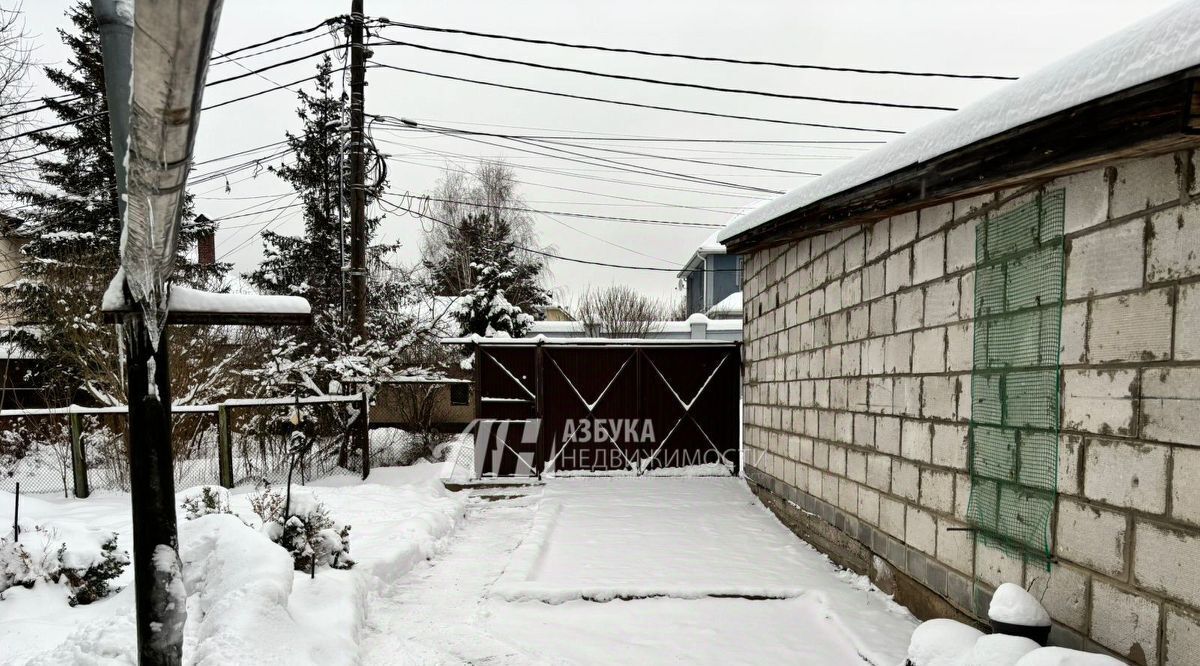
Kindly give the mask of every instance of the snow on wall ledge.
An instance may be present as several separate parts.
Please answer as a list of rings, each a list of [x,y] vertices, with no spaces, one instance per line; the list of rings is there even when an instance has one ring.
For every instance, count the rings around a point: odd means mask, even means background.
[[[716,238],[722,243],[788,213],[915,164],[921,163],[1016,127],[1175,72],[1200,65],[1200,3],[1184,0],[1146,19],[1105,38],[1053,64],[1024,77],[942,119],[934,121],[734,219]]]

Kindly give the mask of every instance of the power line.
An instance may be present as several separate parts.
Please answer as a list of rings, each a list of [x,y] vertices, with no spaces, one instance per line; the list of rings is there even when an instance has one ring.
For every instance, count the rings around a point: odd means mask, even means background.
[[[369,67],[389,69],[413,74],[505,89],[580,100],[632,107],[730,119],[761,122],[784,125],[846,130],[851,131],[896,134],[903,134],[903,131],[886,129],[804,122],[753,116],[747,116],[640,103],[559,92],[498,83],[400,67],[383,63],[374,63]]]
[[[549,135],[545,136],[526,135],[520,138],[538,139],[543,138],[569,138],[573,140],[683,142],[769,144],[883,144],[887,141],[862,139],[850,140],[803,140],[781,139],[741,139],[688,137],[684,138],[649,135],[630,135],[607,132],[575,130],[560,128],[549,128],[521,125],[512,125],[460,120],[448,121],[458,125],[493,127],[549,132],[568,133],[576,136]],[[438,122],[444,122],[439,119],[432,119]],[[413,118],[419,121],[427,119]]]
[[[532,248],[513,243],[511,247],[549,258],[575,263],[622,269],[677,273],[684,270],[687,266],[667,267],[657,267],[619,264],[569,257]],[[391,207],[450,228],[455,228],[454,225],[432,216],[391,202],[387,202]],[[696,269],[705,272],[737,272],[742,269]],[[385,202],[385,198],[381,197],[376,201]]]
[[[534,151],[518,147],[508,147],[512,150],[573,162],[596,166],[595,162],[584,161],[593,160],[618,166],[623,171],[641,175],[649,175],[670,178],[703,184],[732,188],[769,194],[782,194],[782,191],[717,180],[657,169],[650,167],[637,166],[601,157],[595,157],[550,146],[541,146],[553,151],[585,159],[576,159]],[[446,136],[454,136],[485,145],[502,148],[507,146],[475,138],[466,134],[457,134],[452,132],[446,132]],[[516,143],[524,143],[528,145],[537,145],[517,140]],[[425,126],[435,131],[440,131],[432,126]]]
[[[250,50],[281,41],[285,39],[310,33],[330,25],[343,21],[347,18],[346,14],[333,17],[329,18],[311,27],[304,29],[295,31],[226,52],[218,59],[227,59],[236,54],[245,51]]]
[[[668,191],[694,193],[757,200],[761,199],[761,195],[747,193],[707,190],[619,179],[578,172],[570,170],[525,164],[521,167],[527,170],[571,177],[585,180],[634,186]],[[447,151],[424,149],[427,154],[461,159],[476,160],[475,156]],[[377,139],[379,142],[422,150],[401,142]],[[395,156],[383,155],[387,159],[412,164],[419,164],[400,159]],[[565,191],[580,191],[549,185],[541,185],[555,189],[561,189]],[[591,194],[619,198],[615,195],[587,192]],[[421,166],[431,167],[435,165],[421,164]],[[654,203],[643,200],[635,200],[645,203]],[[556,156],[551,156],[555,159],[563,159]]]
[[[955,111],[956,107],[884,102],[814,96],[725,87],[603,72],[499,57],[394,40],[378,42],[372,42],[370,46],[403,46],[433,52],[460,56],[479,60],[524,66],[544,70],[580,74],[611,79],[717,92],[757,96],[781,99],[848,105],[920,110]]]
[[[521,184],[543,188],[633,202],[629,204],[619,204],[608,202],[591,202],[587,205],[598,206],[602,205],[613,206],[638,207],[666,207],[706,212],[728,216],[741,207],[735,206],[725,206],[709,207],[691,206],[684,204],[674,204],[664,205],[662,202],[623,196],[604,192],[598,192],[523,180],[517,180]],[[437,165],[400,159],[388,156],[389,160],[420,167],[443,169],[449,169],[469,175],[472,173],[458,165],[451,166],[446,164]],[[577,175],[550,170],[527,167],[533,170],[562,175]],[[592,178],[592,180],[603,180],[608,183],[607,179]],[[740,196],[742,195],[726,194],[723,196]],[[694,192],[696,190],[684,190]]]
[[[542,138],[540,141],[590,150],[609,152],[660,159],[708,165],[729,167],[794,175],[817,176],[822,175],[817,173],[729,163],[717,162],[672,156],[656,155],[634,151],[584,146],[551,138]],[[473,131],[435,126],[404,119],[399,119],[404,123],[415,128],[429,128],[438,133],[447,133],[494,137],[517,141],[538,141],[538,139],[516,135]]]
[[[625,48],[601,46],[513,36],[460,29],[446,28],[391,21],[385,18],[379,18],[379,23],[393,27],[433,32],[456,34],[533,44],[555,46],[570,48],[710,62],[812,70],[868,74],[961,79],[1014,80],[1019,77],[987,74],[961,74],[940,72],[862,68],[839,66],[830,66],[741,59],[713,56],[703,56]]]
[[[510,206],[489,206],[486,207],[515,212],[521,212],[600,220],[650,225],[674,226],[711,229],[722,228],[725,224],[719,224],[684,222],[656,219],[600,215],[567,211],[547,210],[528,207]],[[427,196],[418,196],[413,198],[429,201],[467,205],[477,205],[476,202],[458,200]],[[401,193],[390,192],[389,194],[396,195]]]
[[[238,80],[280,67],[306,60],[310,58],[343,48],[339,43],[332,46],[286,60],[275,63],[239,74],[214,81],[206,82],[205,87],[210,87]]]

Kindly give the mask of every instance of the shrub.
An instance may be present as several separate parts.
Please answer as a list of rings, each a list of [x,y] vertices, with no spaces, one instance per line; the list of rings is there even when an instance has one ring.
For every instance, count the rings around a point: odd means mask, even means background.
[[[230,507],[227,492],[223,489],[210,486],[202,486],[199,493],[191,494],[183,499],[180,506],[185,512],[185,519],[193,520],[206,515],[215,514],[233,514]]]
[[[117,536],[114,532],[101,546],[101,558],[84,570],[63,567],[61,571],[71,591],[69,602],[71,606],[89,604],[114,592],[110,582],[121,574],[130,562],[127,551],[117,551]],[[66,543],[60,549],[60,562],[66,549]]]
[[[101,545],[100,557],[85,568],[68,567],[63,563],[67,560],[68,546],[63,542],[55,549],[52,545],[57,538],[54,532],[39,526],[34,531],[41,536],[42,547],[33,546],[32,550],[24,543],[7,539],[0,539],[0,593],[12,586],[19,585],[30,589],[40,580],[51,583],[65,583],[69,589],[69,602],[71,606],[89,604],[116,591],[110,582],[121,575],[130,560],[127,552],[118,550],[116,533],[112,533]]]
[[[308,496],[292,496],[290,507],[286,498],[264,481],[259,487],[259,491],[250,498],[251,507],[262,521],[262,530],[271,540],[285,548],[292,556],[295,569],[299,571],[315,571],[316,566],[326,566],[337,569],[349,569],[355,564],[349,553],[350,548],[349,537],[351,526],[341,525],[333,520],[325,506]]]

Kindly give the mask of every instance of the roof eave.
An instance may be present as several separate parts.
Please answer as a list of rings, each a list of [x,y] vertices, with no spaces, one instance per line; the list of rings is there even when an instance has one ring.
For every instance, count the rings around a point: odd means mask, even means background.
[[[784,243],[845,223],[863,223],[953,199],[1061,176],[1132,158],[1168,152],[1200,145],[1200,66],[1171,74],[1033,121],[922,162],[918,162],[781,215],[723,241],[729,253],[737,254]]]

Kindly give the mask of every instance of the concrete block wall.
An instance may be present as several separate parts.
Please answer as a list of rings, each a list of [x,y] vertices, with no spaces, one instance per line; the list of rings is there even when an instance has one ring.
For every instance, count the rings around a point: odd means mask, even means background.
[[[837,558],[886,580],[899,574],[916,582],[937,608],[978,618],[996,584],[1019,582],[1041,597],[1056,621],[1052,639],[1061,645],[1106,652],[1138,664],[1200,664],[1200,186],[1195,175],[1200,159],[1189,151],[1133,160],[1018,189],[956,200],[874,222],[840,228],[744,256],[745,474],[770,505],[800,507],[803,519],[835,526],[854,546],[848,551],[844,540],[819,538]],[[1062,313],[1059,496],[1051,530],[1056,561],[1050,572],[976,542],[964,528],[969,492],[967,429],[970,418],[976,228],[991,217],[1030,200],[1040,188],[1065,190],[1066,302]]]

